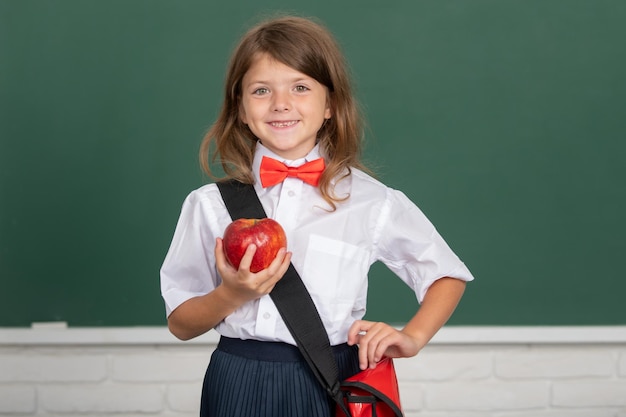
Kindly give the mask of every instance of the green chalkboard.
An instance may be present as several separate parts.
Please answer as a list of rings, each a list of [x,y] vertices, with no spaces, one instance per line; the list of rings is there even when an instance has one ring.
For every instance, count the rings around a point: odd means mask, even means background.
[[[0,326],[26,326],[39,321],[66,321],[72,326],[164,325],[165,321],[158,276],[185,194],[206,182],[197,164],[198,143],[218,112],[226,61],[237,38],[260,15],[279,10],[320,18],[337,36],[351,64],[357,92],[369,122],[365,157],[383,181],[406,192],[424,211],[476,276],[450,323],[460,325],[595,325],[626,324],[626,277],[619,265],[625,252],[626,214],[626,2],[615,0],[555,0],[307,1],[223,2],[211,1],[120,0],[0,1]],[[383,267],[376,264],[371,275],[370,319],[405,322],[417,308],[415,297]]]

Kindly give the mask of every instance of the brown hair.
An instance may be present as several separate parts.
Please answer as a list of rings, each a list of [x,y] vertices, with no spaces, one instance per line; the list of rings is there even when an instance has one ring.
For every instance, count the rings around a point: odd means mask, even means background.
[[[332,117],[324,123],[317,134],[321,153],[326,159],[327,166],[320,180],[319,187],[322,197],[335,209],[335,203],[347,199],[337,197],[331,187],[331,180],[339,175],[341,180],[351,174],[350,167],[365,169],[360,160],[363,131],[361,115],[352,93],[352,88],[347,66],[338,45],[328,29],[313,20],[299,17],[287,16],[265,21],[250,29],[243,37],[234,51],[229,63],[225,84],[224,100],[218,118],[203,139],[200,149],[200,160],[203,170],[211,177],[215,178],[209,164],[209,155],[213,154],[210,162],[215,163],[218,158],[227,178],[233,178],[245,183],[254,183],[254,177],[251,171],[254,149],[257,139],[247,126],[239,119],[242,80],[258,53],[266,53],[278,61],[313,78],[328,88]]]

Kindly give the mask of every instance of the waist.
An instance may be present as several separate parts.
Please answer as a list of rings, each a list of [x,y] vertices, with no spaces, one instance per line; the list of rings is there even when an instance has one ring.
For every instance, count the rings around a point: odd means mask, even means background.
[[[247,358],[261,361],[280,362],[297,362],[305,360],[297,346],[281,342],[260,341],[251,339],[245,340],[221,336],[218,344],[217,349],[223,352]],[[350,346],[346,343],[332,346],[333,353],[336,355],[355,348],[354,346]]]

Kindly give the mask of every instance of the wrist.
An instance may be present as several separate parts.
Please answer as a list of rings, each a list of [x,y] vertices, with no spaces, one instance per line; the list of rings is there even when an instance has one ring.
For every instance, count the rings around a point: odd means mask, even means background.
[[[411,338],[417,347],[418,351],[422,350],[422,348],[426,346],[430,340],[434,335],[429,332],[417,327],[412,328],[409,324],[400,331]]]
[[[221,283],[212,293],[215,298],[214,302],[216,302],[230,312],[229,313],[235,310],[248,301],[248,300],[241,296],[240,293],[234,290],[223,283]]]

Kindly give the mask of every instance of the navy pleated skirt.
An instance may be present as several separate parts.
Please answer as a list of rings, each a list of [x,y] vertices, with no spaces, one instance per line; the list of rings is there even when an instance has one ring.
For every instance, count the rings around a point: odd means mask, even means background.
[[[285,343],[244,340],[221,337],[219,344],[213,354],[204,379],[200,417],[334,417],[335,404],[315,377],[297,347]],[[359,372],[358,361],[358,347],[345,344],[333,347],[341,381]]]

